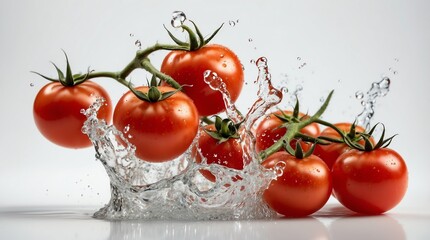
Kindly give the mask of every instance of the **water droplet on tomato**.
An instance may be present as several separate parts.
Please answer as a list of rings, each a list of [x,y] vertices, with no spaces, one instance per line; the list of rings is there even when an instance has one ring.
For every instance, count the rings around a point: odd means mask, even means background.
[[[184,12],[180,11],[175,11],[172,13],[172,17],[171,22],[172,27],[176,28],[180,28],[182,26],[186,19],[186,16]]]
[[[129,124],[125,126],[123,130],[124,133],[128,133],[128,132],[130,129],[130,125]]]
[[[274,169],[276,176],[277,176],[279,177],[283,175],[283,171],[286,166],[286,163],[284,161],[280,161],[276,163],[274,167]]]

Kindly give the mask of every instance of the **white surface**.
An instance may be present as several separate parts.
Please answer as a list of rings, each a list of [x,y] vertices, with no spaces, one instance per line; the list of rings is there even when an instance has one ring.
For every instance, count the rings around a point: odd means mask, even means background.
[[[188,17],[196,21],[204,33],[208,34],[224,22],[226,26],[213,41],[227,45],[237,53],[246,69],[247,84],[237,104],[244,113],[255,97],[256,68],[249,62],[261,56],[268,58],[273,80],[278,84],[286,81],[291,92],[300,84],[304,89],[301,93],[302,109],[313,112],[331,89],[335,89],[335,96],[324,117],[331,121],[351,121],[361,110],[360,102],[353,97],[357,90],[367,91],[371,83],[380,80],[382,76],[389,76],[392,81],[391,92],[384,98],[378,100],[374,123],[381,121],[386,125],[388,135],[398,133],[391,146],[405,158],[409,167],[410,183],[407,195],[400,205],[385,216],[372,218],[369,224],[365,218],[331,216],[296,220],[203,223],[197,222],[173,222],[153,223],[107,222],[92,219],[80,212],[71,216],[57,213],[47,216],[23,216],[16,218],[1,217],[0,239],[11,239],[4,236],[14,236],[18,239],[54,239],[53,234],[64,232],[67,238],[88,239],[117,239],[117,235],[127,239],[147,234],[151,237],[212,238],[218,234],[237,240],[238,235],[258,239],[267,235],[280,238],[305,226],[321,230],[321,240],[328,236],[335,238],[342,229],[357,226],[355,237],[379,224],[388,226],[379,234],[390,234],[398,230],[400,239],[423,239],[429,235],[429,208],[425,205],[430,201],[428,147],[428,135],[430,71],[430,1],[334,1],[204,1],[106,1],[2,0],[0,4],[0,103],[2,132],[0,142],[2,152],[0,172],[0,209],[7,209],[13,206],[26,210],[29,206],[94,206],[101,207],[109,200],[109,186],[107,177],[101,165],[95,161],[93,149],[71,150],[58,147],[48,142],[38,132],[32,120],[32,102],[37,92],[46,82],[30,72],[34,70],[52,76],[56,73],[49,60],[64,68],[63,49],[67,52],[74,70],[85,71],[89,65],[96,70],[119,70],[130,61],[136,49],[134,43],[138,38],[145,47],[157,42],[170,42],[162,24],[169,25],[171,11],[184,10]],[[99,81],[111,94],[114,101],[124,92],[124,88],[106,78]],[[141,72],[132,76],[133,82],[145,81]],[[155,64],[159,63],[164,54],[155,54],[152,59]],[[234,27],[227,22],[240,20]],[[76,211],[67,207],[63,211]]]
[[[355,239],[377,240],[386,239],[394,240],[415,239],[428,239],[430,232],[428,228],[430,221],[429,212],[425,213],[412,212],[406,213],[392,213],[376,216],[357,216],[336,203],[330,203],[313,216],[296,219],[281,218],[269,220],[235,221],[199,221],[106,221],[94,219],[90,217],[95,208],[83,207],[78,208],[64,207],[10,209],[8,213],[0,214],[0,238],[22,240],[31,239],[40,240],[63,239],[87,240],[85,239],[99,240],[169,239],[185,239],[189,240],[196,239],[246,239],[250,240],[259,239],[292,239],[296,240]]]

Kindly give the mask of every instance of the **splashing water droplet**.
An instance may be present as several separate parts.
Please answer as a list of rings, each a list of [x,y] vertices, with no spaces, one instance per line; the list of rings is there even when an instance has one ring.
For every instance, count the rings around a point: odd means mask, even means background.
[[[172,17],[171,22],[172,27],[176,28],[180,28],[186,20],[187,19],[185,13],[181,11],[175,11],[172,13]]]
[[[232,20],[230,20],[229,23],[230,26],[234,27],[236,24],[236,22]]]
[[[34,83],[30,83],[30,87],[34,87]]]
[[[253,42],[253,40],[254,39],[250,38],[249,37],[248,42]]]
[[[301,57],[297,57],[297,60],[300,61],[301,59]]]
[[[283,171],[286,166],[286,163],[284,161],[280,161],[276,163],[274,167],[274,170],[277,177],[279,177],[283,175]]]
[[[297,68],[301,69],[307,65],[307,63],[305,62],[303,63]]]
[[[361,91],[357,91],[355,94],[356,99],[359,99],[360,100],[364,98],[364,93]]]
[[[134,37],[134,34],[132,33],[129,34],[130,37]]]
[[[139,48],[137,49],[141,49],[142,45],[141,41],[140,40],[136,40],[135,42],[135,46]]]
[[[383,97],[387,95],[390,87],[391,81],[388,77],[384,77],[381,81],[372,83],[371,88],[367,91],[366,95],[366,99],[364,99],[364,93],[362,98],[361,104],[364,108],[361,113],[357,115],[356,120],[357,120],[357,124],[364,127],[368,130],[370,129],[371,121],[373,117],[375,112],[375,108],[376,100],[379,97]]]

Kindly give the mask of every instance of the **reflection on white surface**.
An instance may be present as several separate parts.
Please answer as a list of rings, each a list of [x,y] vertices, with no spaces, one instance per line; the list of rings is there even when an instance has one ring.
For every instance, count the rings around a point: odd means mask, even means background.
[[[365,216],[357,215],[336,204],[329,204],[312,217],[293,219],[280,218],[268,220],[240,221],[112,221],[97,220],[91,217],[96,208],[79,208],[67,207],[4,209],[0,211],[0,239],[27,239],[42,240],[57,239],[60,235],[62,240],[70,239],[115,240],[154,239],[311,239],[319,240],[330,239],[388,239],[392,240],[413,239],[426,239],[430,234],[430,214],[426,213],[405,213],[374,216]]]

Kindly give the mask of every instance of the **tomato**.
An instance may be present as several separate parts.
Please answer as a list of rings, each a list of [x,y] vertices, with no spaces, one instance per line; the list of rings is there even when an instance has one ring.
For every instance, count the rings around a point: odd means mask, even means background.
[[[302,159],[299,159],[282,150],[271,155],[261,164],[266,168],[275,168],[277,173],[281,174],[274,180],[273,180],[263,194],[264,201],[274,210],[280,214],[287,216],[297,217],[310,215],[323,207],[330,197],[332,190],[332,184],[330,171],[325,163],[315,155],[311,155]]]
[[[233,169],[242,170],[244,167],[243,151],[241,145],[240,138],[230,138],[223,142],[219,142],[219,141],[208,134],[204,131],[202,131],[198,141],[198,145],[202,156],[205,157],[208,164],[218,164]],[[200,172],[209,180],[214,182],[217,178],[208,170],[201,170]],[[205,127],[208,130],[215,130],[215,126],[213,124]],[[196,162],[201,163],[201,157],[197,154]]]
[[[129,136],[128,140],[136,147],[136,156],[141,159],[150,162],[162,162],[174,159],[186,151],[191,144],[196,135],[198,130],[199,118],[197,110],[193,102],[188,96],[181,92],[177,92],[171,96],[163,100],[155,102],[149,102],[141,100],[135,96],[133,92],[129,91],[120,98],[114,110],[113,121],[114,126],[119,130],[124,132],[125,136]],[[158,87],[159,91],[163,93],[176,90],[170,87]],[[149,89],[148,87],[139,87],[135,89],[146,94]]]
[[[276,112],[268,115],[260,122],[255,131],[256,141],[255,147],[257,152],[262,151],[268,148],[281,138],[287,132],[287,128],[281,126],[284,122],[275,115],[282,115],[281,111]],[[312,137],[317,137],[320,133],[320,129],[317,123],[312,123],[305,127],[300,130],[301,133]],[[311,143],[301,142],[300,144],[303,150],[306,151],[310,149]],[[282,111],[287,115],[292,115],[292,111]],[[295,140],[290,143],[293,148],[295,148]],[[301,112],[299,115],[300,117],[305,116]]]
[[[345,143],[332,143],[327,145],[321,145],[319,144],[315,146],[314,154],[318,156],[331,168],[336,160],[341,154],[350,149]],[[320,136],[328,137],[338,139],[341,137],[338,132],[337,132],[332,128],[328,127],[321,132]],[[333,125],[335,126],[345,133],[349,133],[352,123],[337,123]],[[356,132],[365,132],[365,129],[359,126],[355,126]],[[358,143],[363,145],[365,140],[360,140]],[[369,138],[372,143],[374,142],[373,138]]]
[[[399,203],[403,197],[407,189],[408,181],[408,174],[406,165],[402,157],[396,151],[386,148],[379,148],[372,151],[361,151],[353,149],[342,154],[334,164],[332,169],[333,185],[333,190],[336,197],[344,206],[355,212],[366,214],[379,214],[388,211]]]
[[[210,70],[216,73],[224,82],[233,102],[239,97],[244,81],[244,75],[241,63],[237,56],[229,49],[223,46],[214,44],[208,44],[197,50],[193,51],[171,51],[163,60],[160,71],[170,76],[180,84],[185,86],[183,90],[194,102],[201,116],[209,116],[221,112],[225,110],[225,105],[220,92],[211,89],[209,85],[204,82],[204,74],[206,70]]]
[[[33,114],[36,125],[39,130],[45,138],[58,145],[70,148],[82,148],[91,146],[91,142],[87,135],[82,132],[81,129],[86,119],[85,115],[81,113],[81,109],[86,109],[95,101],[97,97],[101,97],[105,99],[105,103],[98,112],[98,117],[110,122],[112,115],[112,107],[110,98],[107,92],[99,85],[94,82],[88,80],[84,82],[73,86],[64,86],[59,82],[53,82],[46,85],[39,91],[35,99],[33,107]]]

